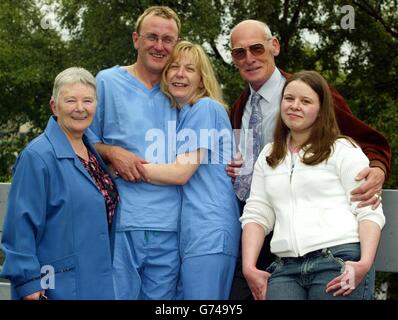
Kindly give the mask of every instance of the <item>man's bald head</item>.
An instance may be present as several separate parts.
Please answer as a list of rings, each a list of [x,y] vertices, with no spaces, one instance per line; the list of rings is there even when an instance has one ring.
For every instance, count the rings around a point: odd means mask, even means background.
[[[260,32],[264,32],[264,40],[266,40],[272,38],[272,34],[270,29],[266,23],[257,20],[253,20],[249,19],[250,20],[246,20],[242,21],[232,28],[230,35],[230,44],[232,48],[234,45],[234,34],[237,32],[244,30],[253,29],[257,29],[262,31]]]

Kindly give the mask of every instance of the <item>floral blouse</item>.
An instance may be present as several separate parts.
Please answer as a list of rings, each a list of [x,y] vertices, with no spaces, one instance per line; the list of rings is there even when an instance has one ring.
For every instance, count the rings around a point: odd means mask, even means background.
[[[109,226],[111,225],[113,216],[114,216],[116,207],[119,201],[119,194],[115,184],[108,174],[103,170],[94,154],[88,151],[89,157],[89,161],[87,161],[79,156],[78,156],[80,160],[93,179],[98,188],[102,194],[104,198],[107,212],[107,218]]]

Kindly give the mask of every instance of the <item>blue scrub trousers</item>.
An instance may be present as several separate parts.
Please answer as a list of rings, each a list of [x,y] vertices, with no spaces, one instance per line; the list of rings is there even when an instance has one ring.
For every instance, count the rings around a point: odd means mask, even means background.
[[[114,283],[116,299],[131,300],[171,300],[175,299],[180,263],[178,244],[177,232],[171,232],[148,230],[140,230],[136,231],[126,231],[116,232],[115,237],[115,248],[113,264]]]
[[[228,300],[232,284],[236,262],[236,257],[224,254],[211,254],[186,258],[182,261],[181,268],[181,283],[182,293],[181,297],[185,300]]]

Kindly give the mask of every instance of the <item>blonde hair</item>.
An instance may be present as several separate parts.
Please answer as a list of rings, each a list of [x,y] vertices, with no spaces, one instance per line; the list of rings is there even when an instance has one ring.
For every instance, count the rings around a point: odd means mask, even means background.
[[[203,86],[202,88],[198,88],[197,92],[193,95],[189,102],[191,104],[195,104],[201,97],[209,97],[220,103],[228,112],[228,108],[222,96],[222,91],[217,79],[211,63],[207,55],[201,46],[187,41],[180,41],[175,47],[163,71],[161,79],[161,90],[171,99],[173,107],[178,107],[178,103],[170,93],[168,89],[167,74],[171,64],[180,59],[184,55],[189,55],[193,60],[202,80]]]
[[[141,26],[142,23],[145,18],[149,16],[158,16],[167,19],[173,19],[176,23],[178,30],[178,36],[180,35],[181,31],[181,23],[179,18],[175,11],[170,8],[166,6],[152,6],[148,8],[147,8],[139,17],[136,22],[135,29],[138,34],[139,34]]]
[[[66,69],[58,74],[55,79],[53,88],[52,97],[56,104],[58,104],[58,100],[61,88],[64,86],[69,84],[80,83],[91,86],[95,92],[96,88],[96,82],[94,76],[87,70],[83,68],[79,67],[71,67]]]

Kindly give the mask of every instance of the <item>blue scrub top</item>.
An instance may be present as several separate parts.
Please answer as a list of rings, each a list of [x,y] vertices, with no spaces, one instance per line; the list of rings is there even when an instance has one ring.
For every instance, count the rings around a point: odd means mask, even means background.
[[[238,251],[240,236],[239,209],[237,199],[234,192],[232,183],[225,170],[226,165],[232,158],[234,154],[234,142],[232,129],[226,112],[223,106],[209,98],[202,98],[193,105],[186,105],[180,110],[177,132],[177,154],[181,154],[202,148],[207,150],[207,156],[190,180],[182,188],[182,202],[180,232],[180,246],[182,258],[207,254],[223,253],[236,256]]]
[[[150,89],[146,88],[141,82],[131,75],[123,68],[116,66],[102,71],[96,76],[97,86],[97,111],[93,122],[90,128],[95,136],[89,136],[91,143],[101,142],[106,144],[120,146],[153,163],[175,163],[175,149],[177,110],[171,106],[169,99],[161,92],[159,84]],[[116,181],[120,196],[120,213],[116,228],[120,231],[127,230],[142,230],[149,229],[163,231],[177,231],[178,220],[181,202],[181,197],[177,186],[161,186],[145,183],[133,183],[117,177]]]

